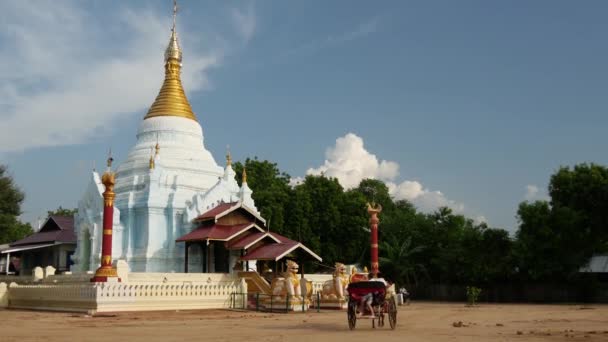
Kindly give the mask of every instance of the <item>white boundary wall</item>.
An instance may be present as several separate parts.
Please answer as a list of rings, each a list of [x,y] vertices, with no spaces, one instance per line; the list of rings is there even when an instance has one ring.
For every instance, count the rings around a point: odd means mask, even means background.
[[[232,296],[233,293],[248,293],[245,281],[229,274],[208,274],[154,273],[128,273],[128,281],[117,283],[90,283],[90,274],[50,276],[39,282],[32,284],[31,279],[27,284],[10,283],[6,289],[6,283],[0,283],[0,307],[42,310],[65,311],[93,313],[100,312],[206,309],[216,308],[243,307],[242,296]]]
[[[318,293],[322,293],[323,288],[323,284],[327,281],[333,280],[333,275],[331,274],[306,274],[305,273],[304,278],[312,283],[313,294]]]

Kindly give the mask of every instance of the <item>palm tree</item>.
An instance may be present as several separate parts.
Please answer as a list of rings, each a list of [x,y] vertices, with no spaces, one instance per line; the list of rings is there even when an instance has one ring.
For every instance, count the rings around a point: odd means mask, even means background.
[[[381,244],[381,251],[384,256],[380,257],[379,259],[383,273],[393,276],[396,282],[403,282],[408,286],[413,285],[417,286],[420,275],[428,276],[427,271],[424,265],[415,262],[414,256],[424,250],[426,246],[413,246],[411,236],[407,236],[402,242],[397,239],[392,239],[385,241]]]

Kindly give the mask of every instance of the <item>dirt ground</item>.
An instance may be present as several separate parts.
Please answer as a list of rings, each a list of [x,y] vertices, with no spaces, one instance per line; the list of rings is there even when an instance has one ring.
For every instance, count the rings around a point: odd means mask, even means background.
[[[608,341],[608,305],[531,305],[509,304],[503,305],[481,304],[475,307],[467,307],[463,304],[420,303],[414,302],[408,306],[399,306],[396,330],[390,330],[387,322],[385,327],[373,329],[370,320],[359,319],[354,332],[348,329],[345,311],[327,311],[303,313],[279,314],[221,310],[213,310],[101,314],[91,317],[83,314],[40,312],[13,310],[0,310],[0,341],[134,341],[304,341],[350,341],[380,342],[401,341]]]

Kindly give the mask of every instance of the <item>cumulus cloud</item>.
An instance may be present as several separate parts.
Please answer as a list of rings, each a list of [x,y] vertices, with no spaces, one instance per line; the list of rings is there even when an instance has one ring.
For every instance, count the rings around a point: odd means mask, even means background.
[[[326,151],[326,160],[322,166],[308,169],[306,173],[310,175],[322,175],[337,178],[341,185],[348,189],[358,186],[361,180],[368,178],[381,180],[386,183],[390,194],[396,199],[405,199],[411,202],[423,211],[430,212],[440,207],[446,206],[451,208],[458,213],[463,212],[465,208],[464,204],[448,199],[441,191],[431,190],[425,187],[419,181],[406,180],[399,183],[395,181],[399,175],[399,164],[393,161],[379,159],[376,155],[371,153],[365,148],[363,139],[355,134],[349,133],[337,139],[335,146],[329,147]],[[296,178],[292,180],[292,184],[296,184],[303,179]]]
[[[362,179],[371,178],[387,181],[392,180],[398,176],[399,172],[399,165],[395,162],[383,160],[379,161],[375,155],[368,152],[364,147],[363,139],[352,133],[348,133],[343,137],[337,138],[335,146],[329,147],[326,151],[326,159],[323,165],[317,168],[311,168],[307,170],[307,174],[314,175],[324,174],[325,176],[337,178],[345,188],[352,188],[357,186]]]
[[[102,19],[88,3],[74,1],[44,2],[13,1],[0,3],[0,21],[4,24],[0,35],[0,152],[24,150],[30,148],[81,143],[106,132],[104,128],[125,114],[142,113],[154,100],[163,79],[163,52],[169,39],[171,19],[170,14],[147,8],[134,10],[122,9]],[[193,34],[180,29],[178,20],[178,33],[184,49],[184,65],[183,82],[187,91],[196,91],[210,86],[205,72],[221,63],[224,52],[220,49],[202,51],[195,46],[184,44]]]

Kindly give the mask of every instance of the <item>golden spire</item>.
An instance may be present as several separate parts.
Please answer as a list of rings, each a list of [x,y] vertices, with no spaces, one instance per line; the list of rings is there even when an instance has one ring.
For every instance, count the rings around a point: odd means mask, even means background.
[[[165,78],[155,102],[153,103],[144,119],[159,116],[174,116],[187,118],[197,121],[195,114],[194,114],[183,89],[180,76],[181,70],[182,52],[178,42],[176,28],[177,2],[174,0],[173,15],[173,25],[170,40],[165,52]]]
[[[242,176],[242,183],[247,183],[247,178],[246,169],[244,166]]]
[[[228,146],[227,146],[226,163],[227,166],[231,166],[232,164],[232,160],[230,151],[230,147]]]

